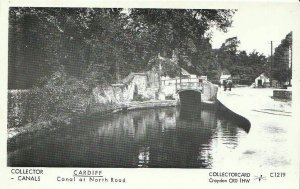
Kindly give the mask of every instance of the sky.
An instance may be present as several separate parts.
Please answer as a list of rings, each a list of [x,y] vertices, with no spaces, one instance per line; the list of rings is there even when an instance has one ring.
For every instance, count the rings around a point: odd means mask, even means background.
[[[228,33],[221,32],[215,29],[212,30],[213,34],[212,40],[212,44],[213,48],[219,48],[226,39],[232,37],[237,37],[240,41],[240,46],[238,50],[245,50],[248,54],[254,50],[267,56],[271,54],[271,39],[273,42],[273,47],[275,48],[280,44],[281,40],[285,38],[286,34],[293,30],[293,26],[297,25],[299,23],[295,23],[295,19],[296,18],[292,19],[294,10],[279,6],[275,7],[270,7],[262,6],[257,8],[241,8],[237,11],[233,17],[232,27],[228,29]]]

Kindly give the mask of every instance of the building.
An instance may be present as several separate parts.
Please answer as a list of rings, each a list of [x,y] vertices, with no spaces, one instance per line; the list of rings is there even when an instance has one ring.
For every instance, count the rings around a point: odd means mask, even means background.
[[[270,81],[269,77],[267,77],[265,73],[263,73],[255,79],[255,86],[258,87],[266,87],[270,86]]]

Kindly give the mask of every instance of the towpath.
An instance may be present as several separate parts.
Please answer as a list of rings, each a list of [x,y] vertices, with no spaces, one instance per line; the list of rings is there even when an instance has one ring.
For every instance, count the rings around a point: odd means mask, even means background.
[[[251,127],[249,132],[245,139],[239,142],[239,146],[234,151],[233,158],[230,159],[226,158],[214,167],[228,167],[251,168],[255,169],[260,168],[285,168],[290,166],[297,161],[295,153],[299,153],[297,147],[293,148],[293,145],[297,144],[297,139],[295,131],[297,131],[296,126],[293,122],[292,115],[292,105],[291,101],[285,102],[272,99],[273,90],[268,88],[261,89],[255,88],[244,87],[242,88],[233,88],[232,91],[223,91],[220,87],[218,94],[218,100],[225,106],[232,111],[242,116],[250,121]]]

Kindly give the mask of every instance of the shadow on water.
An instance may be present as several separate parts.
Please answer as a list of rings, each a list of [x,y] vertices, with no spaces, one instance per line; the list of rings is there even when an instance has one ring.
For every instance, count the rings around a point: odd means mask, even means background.
[[[179,118],[183,120],[201,120],[201,109],[192,109],[188,107],[187,108],[183,107],[180,107],[179,110]]]
[[[21,146],[8,154],[8,166],[57,167],[143,167],[162,168],[166,167],[173,168],[212,168],[214,164],[218,161],[218,149],[232,150],[238,145],[240,140],[246,136],[246,132],[241,129],[233,122],[232,118],[222,117],[216,111],[210,110],[199,110],[170,107],[166,108],[151,109],[135,111],[131,111],[103,116],[96,116],[82,119],[75,123],[70,127],[61,129],[37,139],[32,140],[28,146]],[[22,137],[18,141],[22,143]]]

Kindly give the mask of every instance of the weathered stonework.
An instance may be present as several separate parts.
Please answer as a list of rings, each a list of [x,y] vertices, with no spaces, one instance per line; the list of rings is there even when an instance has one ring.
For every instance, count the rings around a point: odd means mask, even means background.
[[[164,100],[168,97],[177,100],[179,99],[177,92],[177,84],[179,84],[179,79],[172,79],[166,80],[166,76],[161,78],[161,90],[159,90],[159,84],[157,83],[158,79],[153,79],[155,75],[151,71],[146,73],[132,73],[124,79],[122,83],[114,84],[107,88],[103,89],[95,88],[93,92],[93,96],[97,100],[94,102],[102,104],[109,103],[113,103],[121,105],[125,105],[137,99],[134,98],[138,96],[145,100]],[[202,92],[201,97],[203,101],[215,101],[216,99],[218,87],[207,81],[204,81],[202,85]],[[182,79],[181,82],[191,82],[187,79]]]

